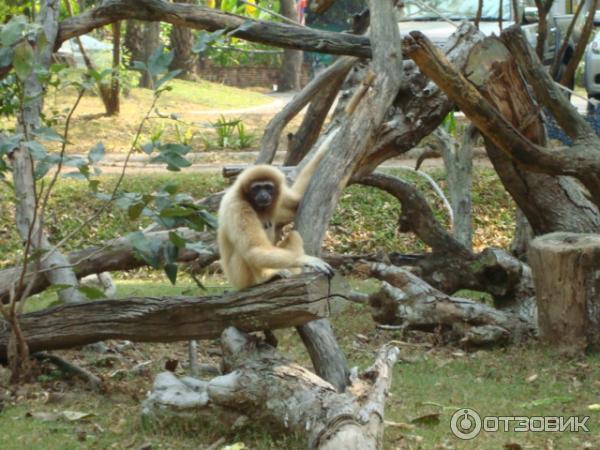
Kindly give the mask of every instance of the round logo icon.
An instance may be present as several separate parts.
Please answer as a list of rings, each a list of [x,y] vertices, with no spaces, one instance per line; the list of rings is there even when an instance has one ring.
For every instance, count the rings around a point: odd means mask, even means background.
[[[464,440],[469,440],[474,438],[481,432],[482,422],[480,416],[476,411],[468,408],[464,408],[456,411],[451,418],[450,424],[452,433],[457,437]]]

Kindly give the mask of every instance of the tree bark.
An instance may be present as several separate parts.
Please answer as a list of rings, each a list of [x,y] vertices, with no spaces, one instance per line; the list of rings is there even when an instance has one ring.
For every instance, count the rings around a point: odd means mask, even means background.
[[[538,322],[542,338],[562,352],[569,353],[577,353],[587,349],[598,351],[600,347],[600,236],[599,234],[553,233],[533,239],[529,248],[528,257],[534,276],[538,309]]]
[[[299,164],[300,162],[315,144],[318,139],[325,121],[333,103],[337,97],[346,75],[352,66],[349,66],[345,73],[341,73],[337,76],[330,79],[328,84],[320,91],[318,96],[313,97],[300,126],[288,142],[284,166],[293,166]]]
[[[107,115],[110,116],[118,115],[120,112],[120,77],[121,55],[121,22],[117,22],[112,24],[113,41],[112,66],[110,89],[110,94],[107,100],[109,101],[105,104],[107,111]]]
[[[124,44],[129,53],[129,65],[136,61],[144,61],[144,32],[143,30],[144,26],[143,22],[135,20],[127,20],[125,33]]]
[[[276,153],[278,147],[281,134],[286,125],[311,101],[320,95],[326,86],[345,76],[356,60],[356,58],[344,57],[339,59],[326,70],[313,80],[289,102],[285,106],[285,107],[272,118],[266,128],[261,141],[260,151],[256,161],[257,164],[271,163]]]
[[[299,434],[306,437],[308,450],[378,450],[383,448],[384,402],[391,383],[392,369],[400,352],[397,348],[385,346],[378,352],[376,363],[353,380],[352,394],[338,394],[332,385],[320,379],[304,368],[287,360],[271,347],[257,342],[252,337],[233,328],[227,328],[221,337],[224,357],[223,364],[228,373],[208,381],[186,378],[178,379],[171,373],[167,372],[157,375],[152,393],[142,406],[142,413],[148,417],[155,417],[171,413],[189,415],[194,414],[200,417],[242,415],[249,417],[252,423],[266,423],[279,432]]]
[[[384,280],[381,290],[371,295],[369,300],[374,320],[381,324],[401,326],[405,329],[416,329],[426,331],[440,331],[447,334],[449,340],[472,346],[484,346],[518,341],[532,335],[535,330],[535,323],[517,314],[507,311],[502,311],[476,301],[455,297],[450,297],[432,287],[405,269],[376,263],[371,264],[373,274],[378,278]]]
[[[72,270],[66,266],[66,258],[59,252],[54,250],[42,228],[37,212],[38,204],[35,185],[33,161],[26,147],[23,143],[11,153],[11,160],[16,200],[16,208],[15,212],[17,229],[23,242],[30,242],[31,250],[37,249],[41,252],[40,261],[40,268],[47,270],[46,276],[51,283],[72,286],[59,291],[59,296],[63,302],[74,303],[85,301],[85,297],[77,290],[78,282]],[[36,73],[32,73],[25,82],[25,103],[20,125],[26,136],[31,136],[31,132],[40,126],[43,101],[43,88]],[[47,0],[42,3],[42,8],[37,18],[38,22],[42,27],[48,44],[44,50],[40,52],[36,62],[43,67],[49,67],[51,60],[51,52],[58,28],[58,20],[59,0]]]
[[[463,132],[463,139],[460,145],[457,141],[442,129],[438,129],[437,133],[440,138],[443,158],[447,174],[448,191],[453,212],[452,235],[470,251],[472,247],[471,199],[473,142],[477,135],[477,130],[472,126],[467,126]]]
[[[533,238],[533,231],[526,217],[521,210],[517,206],[515,213],[515,229],[513,238],[511,242],[510,253],[521,260],[525,260],[526,258],[528,247],[530,242]]]
[[[160,22],[147,22],[144,24],[143,35],[143,47],[142,60],[146,63],[152,54],[160,45]],[[143,71],[140,78],[139,87],[153,89],[154,87],[154,80],[148,71]]]
[[[274,45],[285,48],[315,51],[323,53],[355,56],[363,58],[371,58],[370,42],[368,38],[349,34],[316,30],[284,23],[265,22],[244,17],[197,5],[179,4],[170,3],[162,0],[107,0],[101,5],[71,19],[67,19],[61,23],[57,44],[75,36],[85,34],[91,30],[119,20],[134,19],[148,21],[160,21],[201,30],[214,31],[224,28],[234,30],[231,35],[249,41]]]
[[[335,148],[337,152],[328,152],[314,175],[300,204],[296,219],[296,227],[304,238],[306,253],[313,255],[318,255],[330,219],[335,209],[340,193],[347,183],[361,157],[369,150],[400,87],[402,79],[402,57],[399,33],[391,0],[380,1],[370,0],[371,20],[371,36],[374,56],[369,77],[371,86],[356,103],[356,109],[349,111],[338,128],[334,128],[323,144]],[[322,321],[319,323],[306,325],[299,330],[305,343],[310,339],[311,343],[307,346],[317,373],[342,391],[347,382],[347,364],[342,352],[336,344],[329,323]],[[330,342],[326,348],[320,342]]]
[[[537,143],[544,132],[535,105],[530,99],[526,89],[510,62],[510,53],[493,38],[489,38],[473,50],[467,71],[470,81],[476,84],[477,88],[458,73],[421,33],[414,31],[406,41],[411,42],[409,53],[423,71],[434,80],[465,113],[486,137],[488,154],[505,186],[527,217],[536,233],[560,230],[574,230],[588,232],[600,229],[600,216],[595,205],[588,200],[577,184],[567,177],[556,177],[556,175],[573,175],[581,180],[595,197],[597,172],[593,167],[600,162],[600,153],[583,145],[550,150]],[[520,174],[525,174],[529,171],[537,171],[538,177],[523,178],[519,179]],[[515,181],[514,186],[505,177]],[[485,99],[478,89],[485,93]],[[493,100],[493,106],[486,98]],[[501,114],[507,114],[510,120],[506,118]],[[503,154],[511,159],[501,158]],[[491,55],[481,56],[490,51]]]
[[[192,53],[193,41],[193,35],[190,28],[183,26],[173,26],[170,35],[170,47],[174,52],[174,57],[169,69],[172,70],[182,70],[182,72],[176,77],[189,80],[193,79],[195,64],[196,66],[196,55]],[[196,4],[195,0],[172,0],[176,3],[181,3]]]
[[[76,347],[109,339],[123,339],[142,342],[168,342],[195,339],[213,339],[218,337],[225,328],[233,326],[246,331],[257,331],[300,325],[329,315],[331,299],[339,295],[326,277],[316,274],[304,274],[299,276],[264,284],[245,290],[226,293],[221,296],[197,297],[132,298],[113,300],[101,300],[75,305],[67,305],[21,315],[20,322],[23,334],[32,352]],[[10,334],[8,322],[0,321],[0,360],[6,360]]]
[[[277,89],[280,93],[292,90],[300,90],[301,86],[302,65],[303,59],[303,52],[299,50],[288,49],[284,49],[282,60],[281,70]],[[296,22],[298,21],[298,14],[296,8],[296,4],[295,0],[280,0],[280,11],[282,15]]]

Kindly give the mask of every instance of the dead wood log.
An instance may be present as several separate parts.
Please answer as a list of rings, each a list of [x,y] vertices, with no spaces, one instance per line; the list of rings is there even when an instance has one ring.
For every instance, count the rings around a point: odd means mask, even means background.
[[[533,172],[523,165],[516,162],[490,139],[486,137],[485,142],[487,153],[503,184],[527,218],[536,235],[557,231],[591,232],[600,230],[600,215],[597,208],[587,197],[580,184],[568,177]],[[511,53],[497,39],[491,39],[472,49],[467,71],[469,79],[496,108],[530,141],[540,145],[547,145],[543,124],[539,115],[539,107],[533,100],[519,72]],[[493,64],[489,61],[493,55]]]
[[[264,284],[245,290],[226,293],[220,296],[196,297],[166,297],[162,298],[136,297],[114,300],[102,300],[73,305],[67,305],[22,315],[20,321],[22,332],[32,352],[75,347],[109,339],[123,339],[142,342],[167,342],[196,339],[210,339],[218,337],[225,328],[233,326],[246,331],[256,331],[301,325],[313,320],[328,317],[330,310],[329,299],[342,295],[325,276],[314,274],[304,274],[299,276]],[[10,333],[7,321],[0,321],[0,359],[6,359]]]
[[[402,210],[399,220],[399,232],[412,232],[424,242],[432,248],[433,252],[408,258],[401,254],[393,253],[387,255],[391,264],[414,267],[415,274],[436,288],[450,295],[461,289],[471,289],[489,293],[494,297],[495,305],[499,308],[509,310],[530,318],[536,315],[532,298],[534,294],[533,282],[530,269],[527,265],[500,249],[489,248],[476,254],[453,237],[437,220],[423,195],[413,185],[393,176],[380,173],[375,173],[369,176],[361,178],[358,183],[379,188],[396,197],[402,203]]]
[[[392,107],[388,112],[385,124],[373,146],[360,164],[353,178],[358,178],[371,172],[384,161],[404,153],[413,148],[425,137],[436,129],[454,106],[444,92],[427,78],[411,60],[405,60],[404,65],[405,81],[403,86],[397,94]],[[480,33],[465,21],[449,38],[448,43],[445,47],[446,55],[453,65],[461,70],[466,64],[471,48],[484,38]],[[344,103],[342,97],[338,103],[338,107]]]
[[[378,353],[375,363],[354,380],[346,393],[338,394],[333,386],[302,367],[289,361],[268,345],[257,343],[256,339],[233,328],[227,328],[221,336],[224,358],[223,365],[228,373],[208,381],[185,378],[180,380],[170,373],[158,374],[152,394],[142,405],[142,412],[148,417],[160,417],[166,411],[189,416],[193,414],[206,417],[206,410],[218,413],[223,411],[245,416],[252,422],[269,424],[274,432],[296,433],[306,436],[308,449],[331,450],[374,450],[383,448],[384,402],[391,383],[393,365],[397,361],[399,350],[394,347],[383,347]]]
[[[478,90],[489,88],[486,82],[477,88],[466,80],[422,33],[414,31],[405,40],[407,53],[432,80],[441,87],[485,136],[514,161],[529,171],[551,175],[559,175],[572,176],[580,180],[589,191],[595,205],[600,205],[600,161],[600,152],[590,148],[589,142],[576,143],[571,147],[564,147],[549,149],[528,139],[510,120],[502,115]],[[471,67],[470,78],[487,78],[500,81],[500,77],[489,77],[496,70],[500,74],[506,74],[506,66],[502,67],[500,61],[511,61],[511,55],[497,38],[487,38],[482,45],[489,49],[492,57],[478,58]],[[512,97],[518,93],[523,97],[528,97],[524,89],[515,90],[512,76],[506,87],[500,87],[499,90],[507,90],[511,94],[501,98],[510,104]],[[539,119],[536,112],[524,118],[520,125],[525,127],[539,126]],[[576,215],[581,216],[586,212],[580,207]],[[532,227],[535,217],[528,216]],[[525,206],[519,204],[522,210],[527,213]]]
[[[319,255],[322,242],[341,193],[361,159],[372,146],[384,122],[385,116],[401,86],[403,75],[401,43],[393,6],[390,0],[380,1],[370,0],[371,40],[373,47],[373,58],[369,70],[375,75],[370,89],[363,97],[355,110],[341,118],[338,126],[333,127],[325,139],[330,140],[330,148],[335,148],[336,152],[328,152],[316,171],[299,206],[295,224],[304,239],[305,249],[308,254]],[[347,383],[348,370],[346,359],[336,342],[329,321],[322,320],[298,327],[298,331],[310,354],[316,373],[342,391]]]
[[[146,266],[146,262],[136,256],[136,252],[127,237],[121,237],[96,246],[72,252],[66,255],[69,267],[73,268],[78,279],[93,274],[105,272],[129,270]],[[201,255],[194,251],[186,249],[179,252],[177,260],[181,262],[189,262],[194,260],[200,264],[207,265],[218,259],[218,252],[216,247],[214,233],[206,232],[198,232],[185,228],[181,228],[176,230],[151,232],[146,234],[147,238],[167,243],[169,239],[169,233],[175,231],[182,237],[193,242],[202,242],[206,244],[206,252]],[[0,301],[7,302],[11,288],[19,278],[23,268],[19,267],[0,270]],[[42,274],[29,272],[25,277],[25,285],[29,284],[32,276],[36,276],[29,293],[31,295],[41,292],[50,286],[50,282]],[[34,270],[35,264],[31,264],[29,270]],[[21,294],[20,290],[17,295]]]
[[[547,342],[567,353],[577,353],[587,349],[600,351],[600,234],[553,233],[534,239],[530,244],[528,254],[535,281],[538,310],[538,321],[541,337]]]
[[[401,326],[405,329],[414,329],[426,331],[442,331],[450,341],[457,341],[468,346],[485,346],[519,341],[535,333],[535,323],[531,319],[511,312],[499,310],[479,302],[457,297],[451,297],[439,291],[408,271],[402,268],[376,263],[370,269],[383,281],[380,291],[370,295],[369,302],[374,320],[380,324]]]

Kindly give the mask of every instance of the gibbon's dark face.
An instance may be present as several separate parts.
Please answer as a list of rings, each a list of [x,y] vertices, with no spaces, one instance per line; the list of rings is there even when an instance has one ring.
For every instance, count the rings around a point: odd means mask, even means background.
[[[251,183],[247,194],[249,201],[255,210],[262,211],[269,209],[273,204],[277,196],[277,192],[274,183],[270,181],[258,181]]]

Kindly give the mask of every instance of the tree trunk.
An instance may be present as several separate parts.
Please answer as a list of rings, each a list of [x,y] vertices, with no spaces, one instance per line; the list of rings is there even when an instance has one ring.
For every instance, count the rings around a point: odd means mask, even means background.
[[[465,128],[462,144],[457,142],[443,130],[439,129],[437,133],[440,138],[444,164],[446,169],[450,202],[452,207],[453,215],[452,233],[456,240],[470,250],[472,249],[471,199],[472,171],[472,152],[473,142],[477,134],[477,129],[471,125]]]
[[[517,206],[515,213],[515,222],[516,220],[514,236],[511,242],[510,249],[511,254],[521,260],[525,260],[526,259],[528,247],[530,242],[533,237],[533,231],[526,217],[521,210]]]
[[[169,342],[196,339],[213,339],[219,337],[222,331],[230,325],[246,331],[257,331],[295,326],[329,316],[331,300],[340,294],[326,277],[313,273],[263,284],[246,290],[225,293],[221,296],[197,297],[131,298],[113,300],[101,300],[75,305],[68,305],[26,314],[19,316],[22,332],[32,352],[76,347],[109,339],[123,339],[141,342]],[[4,321],[0,321],[0,360],[6,359],[12,328]]]
[[[313,255],[319,255],[328,224],[333,213],[340,195],[363,156],[370,150],[384,121],[386,113],[391,106],[403,79],[403,70],[400,38],[395,18],[394,9],[390,0],[381,1],[371,0],[369,4],[371,13],[371,38],[373,42],[373,58],[369,71],[364,80],[366,88],[354,103],[355,107],[351,110],[347,110],[338,127],[334,127],[321,143],[335,150],[327,153],[310,182],[307,190],[300,204],[296,218],[296,227],[304,238],[306,253]],[[307,324],[300,331],[305,344],[309,336],[313,343],[307,346],[317,373],[339,389],[343,389],[347,382],[347,365],[344,355],[335,342],[329,323]],[[331,343],[326,348],[321,344],[327,342]],[[315,334],[319,325],[320,337]]]
[[[280,93],[292,90],[299,90],[301,87],[301,80],[303,56],[303,52],[299,50],[284,49],[282,60],[281,71],[277,89]],[[296,2],[293,0],[280,0],[280,6],[281,14],[286,17],[296,22],[298,21],[298,14],[296,8]]]
[[[553,233],[534,239],[530,244],[528,256],[534,277],[538,310],[538,322],[542,338],[562,351],[568,353],[578,353],[585,349],[600,350],[600,234]]]
[[[125,30],[124,46],[128,51],[130,57],[129,62],[130,67],[135,61],[144,61],[144,23],[136,20],[127,20]]]
[[[152,53],[160,46],[160,22],[147,22],[144,24],[143,35],[143,44],[142,61],[147,62]],[[139,86],[143,88],[154,89],[154,81],[148,71],[143,71],[140,79]]]
[[[209,417],[215,422],[234,422],[240,416],[246,416],[250,423],[269,424],[269,429],[274,432],[298,434],[306,438],[305,448],[312,450],[379,450],[383,448],[384,414],[384,402],[391,384],[392,370],[400,351],[395,347],[385,345],[378,353],[375,364],[353,379],[352,393],[338,394],[332,385],[317,377],[306,369],[288,360],[271,347],[234,328],[228,328],[222,333],[223,363],[226,373],[207,381],[186,377],[179,380],[172,372],[163,372],[156,377],[152,393],[142,406],[142,413],[148,418],[168,418],[175,414],[202,419]]]
[[[113,43],[113,54],[112,69],[110,89],[108,97],[105,103],[106,111],[108,116],[118,115],[120,111],[120,83],[119,74],[121,63],[121,53],[120,49],[121,45],[121,22],[112,23]]]
[[[45,274],[52,284],[72,286],[59,291],[59,296],[64,302],[71,303],[82,302],[86,297],[77,290],[78,282],[73,270],[69,268],[65,257],[59,251],[49,251],[54,250],[43,230],[37,213],[38,203],[33,172],[33,161],[25,145],[22,145],[11,154],[11,160],[16,200],[16,209],[15,213],[18,232],[23,242],[30,242],[32,250],[37,248],[40,252],[41,268],[50,270]],[[43,102],[43,88],[35,72],[25,81],[25,96],[26,102],[19,126],[28,137],[32,131],[40,125]],[[42,3],[42,8],[37,18],[42,27],[49,45],[39,55],[36,62],[43,67],[48,67],[51,61],[51,52],[58,28],[58,0],[47,0]]]
[[[170,47],[174,52],[174,58],[168,70],[181,70],[180,74],[176,77],[183,79],[189,80],[193,78],[196,61],[196,55],[192,53],[193,38],[192,30],[187,27],[173,25],[170,35]],[[195,4],[196,0],[172,0],[176,3],[182,3]]]

